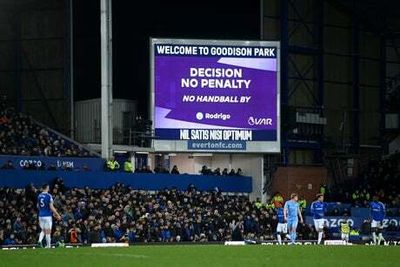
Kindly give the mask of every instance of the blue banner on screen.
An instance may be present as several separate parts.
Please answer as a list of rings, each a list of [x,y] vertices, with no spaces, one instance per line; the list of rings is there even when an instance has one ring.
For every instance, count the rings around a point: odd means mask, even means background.
[[[203,141],[189,140],[188,143],[188,150],[246,150],[246,142],[242,141]]]
[[[255,41],[227,41],[205,40],[161,39],[152,39],[151,44],[152,57],[151,61],[152,77],[152,109],[156,139],[153,145],[157,151],[163,150],[176,151],[199,150],[226,151],[237,150],[243,152],[280,152],[279,71],[279,42]],[[195,144],[233,144],[239,142],[236,150],[230,146],[223,146],[213,149],[211,145],[203,146],[198,146]]]

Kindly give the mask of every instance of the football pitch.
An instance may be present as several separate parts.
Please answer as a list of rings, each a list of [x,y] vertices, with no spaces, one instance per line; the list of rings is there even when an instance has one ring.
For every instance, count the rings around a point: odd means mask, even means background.
[[[310,267],[331,267],[350,266],[370,267],[388,266],[392,267],[400,266],[400,247],[347,246],[265,246],[258,245],[236,246],[210,245],[153,245],[149,246],[133,246],[125,248],[92,248],[88,247],[72,248],[0,250],[0,267],[11,267],[33,266],[44,267],[70,267],[81,266],[88,267],[92,266],[99,267],[105,266],[109,267],[128,266],[199,266],[203,267],[224,266],[263,266],[282,267],[286,266],[295,267],[305,266]]]

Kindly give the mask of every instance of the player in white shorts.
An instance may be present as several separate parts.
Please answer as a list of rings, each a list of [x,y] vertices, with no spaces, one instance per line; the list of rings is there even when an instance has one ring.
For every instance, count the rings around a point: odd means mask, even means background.
[[[282,207],[278,207],[277,209],[276,207],[276,214],[278,222],[277,226],[276,231],[277,236],[278,244],[282,245],[282,239],[281,234],[286,234],[287,232],[287,223],[285,222],[284,215],[284,210]]]
[[[326,208],[326,204],[322,201],[324,201],[324,195],[322,194],[316,194],[317,200],[312,203],[310,207],[311,211],[313,215],[315,229],[318,233],[318,239],[317,244],[321,244],[322,239],[323,235],[323,230],[325,223],[325,219],[323,218],[325,213]]]
[[[42,231],[39,236],[38,245],[42,248],[42,242],[44,237],[46,237],[46,248],[51,248],[51,240],[52,220],[52,216],[54,213],[55,218],[59,220],[61,217],[55,208],[53,204],[53,200],[52,196],[48,193],[49,189],[49,184],[42,185],[42,193],[38,194],[37,201],[38,201],[37,206],[39,210],[39,225]]]
[[[386,215],[386,210],[385,206],[381,201],[380,203],[379,198],[376,194],[373,198],[373,201],[369,203],[370,207],[372,220],[371,223],[371,228],[373,244],[376,245],[380,245],[383,240],[384,242],[383,233],[382,235],[383,227],[383,221]]]

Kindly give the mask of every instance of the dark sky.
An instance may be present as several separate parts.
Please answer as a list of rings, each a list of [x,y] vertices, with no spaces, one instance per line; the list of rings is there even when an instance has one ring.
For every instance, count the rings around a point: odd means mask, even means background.
[[[252,40],[259,39],[259,1],[243,1],[240,5],[228,0],[179,1],[147,0],[142,2],[130,0],[125,1],[119,0],[113,0],[113,98],[124,98],[137,100],[139,104],[139,113],[147,115],[149,91],[149,37],[199,38],[220,39],[248,39]],[[100,65],[100,0],[95,0],[74,1],[74,64],[75,76],[74,89],[75,100],[81,100],[100,97],[101,88]]]

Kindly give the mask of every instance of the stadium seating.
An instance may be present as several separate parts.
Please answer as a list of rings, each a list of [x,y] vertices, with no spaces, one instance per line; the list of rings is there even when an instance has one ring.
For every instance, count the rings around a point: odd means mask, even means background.
[[[95,156],[91,152],[75,142],[61,136],[61,135],[36,121],[29,116],[17,112],[12,108],[7,108],[3,99],[0,103],[0,155],[12,155],[35,156],[76,157],[91,157]]]
[[[346,203],[350,203],[355,207],[368,207],[368,202],[371,201],[373,196],[375,195],[379,196],[380,201],[384,203],[391,213],[397,213],[396,216],[400,215],[398,212],[398,208],[400,208],[400,153],[395,153],[381,160],[377,160],[369,162],[367,169],[363,170],[358,179],[349,181],[344,183],[333,186],[328,192],[327,199],[331,201]]]
[[[154,192],[132,190],[122,184],[118,184],[108,189],[96,190],[88,188],[81,189],[73,188],[66,188],[62,180],[58,179],[54,182],[52,192],[55,197],[55,206],[59,208],[63,218],[61,222],[55,222],[53,237],[55,241],[91,243],[90,242],[198,242],[253,239],[268,240],[274,239],[274,233],[276,225],[276,218],[271,209],[263,206],[258,207],[246,197],[236,195],[228,196],[216,191],[198,191],[193,187],[189,187],[186,191],[170,190],[165,190]],[[36,189],[31,185],[23,189],[0,189],[0,244],[4,244],[10,241],[11,234],[15,243],[20,244],[36,243],[37,233]],[[315,237],[315,233],[311,227],[303,225],[300,229],[300,238],[310,239]]]

